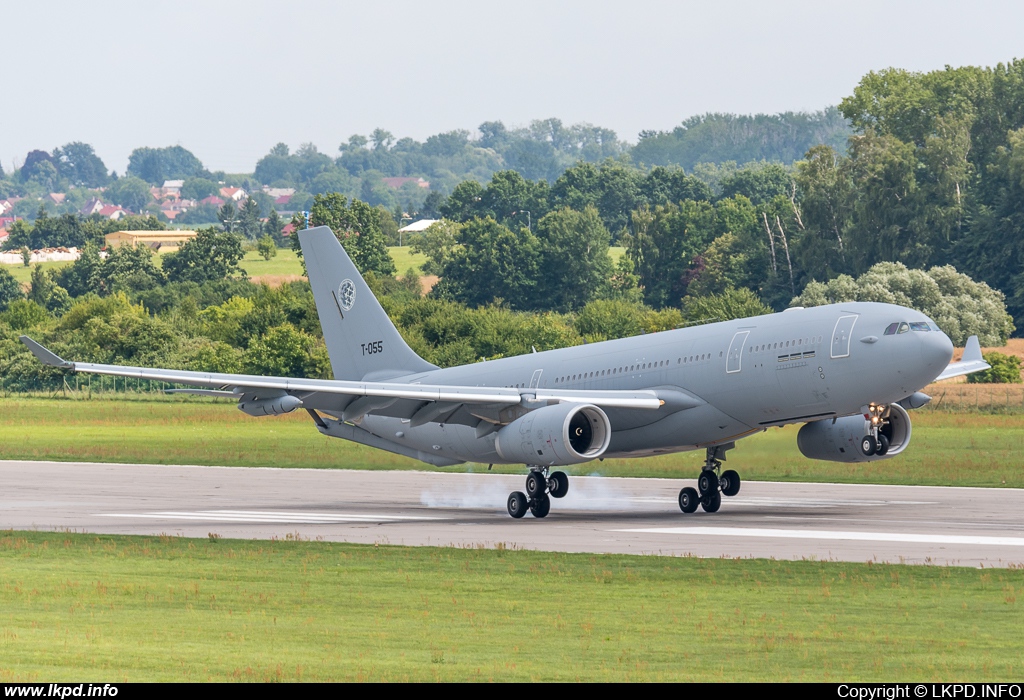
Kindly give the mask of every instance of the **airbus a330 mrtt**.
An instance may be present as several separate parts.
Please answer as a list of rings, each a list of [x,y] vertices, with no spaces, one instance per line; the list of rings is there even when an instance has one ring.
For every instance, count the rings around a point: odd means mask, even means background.
[[[681,489],[678,505],[684,513],[719,510],[722,498],[739,492],[740,476],[733,470],[720,471],[726,453],[739,439],[776,426],[803,422],[796,439],[800,450],[808,458],[846,462],[864,462],[894,458],[908,448],[912,432],[909,412],[930,400],[920,390],[931,382],[986,369],[976,336],[969,340],[962,361],[951,364],[953,344],[932,320],[912,309],[883,303],[842,303],[704,325],[442,369],[420,358],[405,342],[330,229],[318,226],[298,233],[333,372],[333,380],[222,374],[65,361],[29,338],[21,339],[43,363],[75,371],[170,382],[191,387],[174,391],[237,399],[238,408],[253,416],[276,415],[304,408],[321,433],[418,459],[440,468],[465,462],[525,464],[529,469],[524,492],[511,493],[506,506],[511,517],[546,517],[552,501],[568,493],[568,475],[552,468],[606,458],[631,458],[702,449],[707,453],[696,486]]]

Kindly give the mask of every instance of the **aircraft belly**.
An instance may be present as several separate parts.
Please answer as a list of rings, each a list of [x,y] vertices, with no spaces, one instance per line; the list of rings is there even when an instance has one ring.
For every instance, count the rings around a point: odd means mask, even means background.
[[[637,428],[612,432],[608,453],[632,453],[661,450],[667,452],[693,449],[699,446],[717,443],[754,430],[750,426],[735,419],[710,404],[674,413],[655,423]]]
[[[448,423],[429,423],[411,428],[409,421],[391,417],[375,416],[367,416],[363,421],[363,427],[378,435],[398,444],[405,445],[426,452],[458,460],[488,463],[504,461],[498,456],[494,446],[494,434],[477,438],[475,428],[464,425]]]

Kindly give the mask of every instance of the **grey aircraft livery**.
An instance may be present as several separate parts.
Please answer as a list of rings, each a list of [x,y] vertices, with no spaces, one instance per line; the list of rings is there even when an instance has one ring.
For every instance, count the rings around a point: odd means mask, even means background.
[[[570,485],[566,473],[550,469],[609,457],[628,458],[704,449],[707,455],[696,485],[679,491],[679,506],[684,513],[719,510],[722,497],[738,493],[741,479],[734,470],[720,471],[727,452],[738,439],[777,426],[804,422],[796,437],[800,451],[810,459],[863,462],[893,458],[907,449],[912,434],[909,412],[930,401],[920,390],[929,383],[986,369],[976,335],[969,339],[961,362],[952,363],[953,344],[934,322],[916,310],[889,304],[855,301],[691,327],[441,369],[422,359],[406,344],[329,227],[315,227],[298,233],[335,380],[255,376],[68,362],[23,335],[22,340],[42,363],[74,371],[154,380],[194,387],[170,391],[236,399],[239,410],[254,416],[277,415],[303,408],[321,433],[411,457],[441,468],[465,462],[523,464],[529,469],[524,491],[510,494],[506,507],[513,518],[548,515],[552,498],[564,498]]]

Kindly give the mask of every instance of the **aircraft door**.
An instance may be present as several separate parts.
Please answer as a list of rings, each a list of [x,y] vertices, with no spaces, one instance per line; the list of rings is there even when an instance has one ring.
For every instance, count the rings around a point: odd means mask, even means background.
[[[851,340],[853,328],[859,315],[853,314],[840,316],[836,324],[832,335],[831,352],[831,358],[836,359],[849,357]]]
[[[727,359],[726,373],[737,373],[741,371],[742,359],[744,347],[750,331],[739,331],[734,336],[730,344]]]
[[[542,369],[536,369],[533,374],[530,383],[530,389],[536,389],[540,387],[540,382],[543,371]]]

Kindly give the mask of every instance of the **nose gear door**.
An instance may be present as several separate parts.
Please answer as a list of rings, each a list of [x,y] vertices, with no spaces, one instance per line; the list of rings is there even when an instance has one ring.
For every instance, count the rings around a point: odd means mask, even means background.
[[[855,324],[858,317],[857,314],[842,315],[837,321],[832,335],[831,352],[831,358],[836,359],[849,357],[852,333]]]

